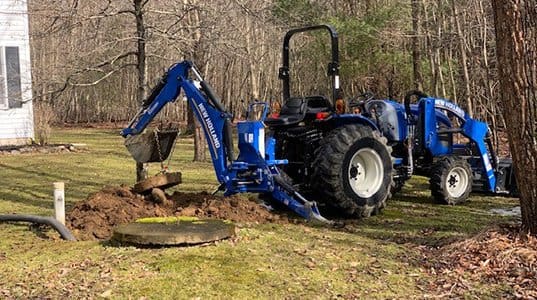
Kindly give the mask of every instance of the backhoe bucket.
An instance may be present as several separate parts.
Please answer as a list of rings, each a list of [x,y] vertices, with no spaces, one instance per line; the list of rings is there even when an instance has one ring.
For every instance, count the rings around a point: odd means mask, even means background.
[[[128,136],[125,140],[125,145],[127,149],[136,162],[142,163],[157,162],[161,162],[167,159],[174,145],[178,132],[177,130],[168,130],[160,131],[156,129],[149,129],[140,134]]]

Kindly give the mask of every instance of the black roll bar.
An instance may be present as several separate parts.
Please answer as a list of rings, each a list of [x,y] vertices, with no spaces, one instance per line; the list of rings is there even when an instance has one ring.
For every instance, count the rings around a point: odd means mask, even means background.
[[[338,35],[334,27],[330,25],[323,24],[321,25],[310,26],[306,27],[293,29],[287,32],[284,38],[282,56],[282,66],[279,70],[279,79],[281,79],[283,84],[283,98],[285,103],[290,97],[290,62],[289,64],[290,41],[293,35],[304,32],[318,30],[326,30],[329,32],[331,40],[331,60],[328,66],[328,76],[332,76],[332,96],[333,100],[332,104],[335,105],[337,99],[341,99],[341,93],[339,79],[339,58]]]

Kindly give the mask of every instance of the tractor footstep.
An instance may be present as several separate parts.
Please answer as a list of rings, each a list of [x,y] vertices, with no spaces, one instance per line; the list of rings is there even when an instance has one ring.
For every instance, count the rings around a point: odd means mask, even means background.
[[[206,220],[193,218],[184,220],[180,219],[172,222],[134,223],[125,224],[115,227],[112,239],[122,244],[140,245],[149,246],[186,246],[200,244],[217,241],[231,237],[235,235],[235,225],[227,221],[207,219]]]
[[[134,185],[133,190],[135,193],[144,194],[151,193],[152,189],[157,188],[163,190],[170,187],[177,185],[182,182],[181,172],[173,172],[171,173],[165,173],[154,176],[138,182]]]

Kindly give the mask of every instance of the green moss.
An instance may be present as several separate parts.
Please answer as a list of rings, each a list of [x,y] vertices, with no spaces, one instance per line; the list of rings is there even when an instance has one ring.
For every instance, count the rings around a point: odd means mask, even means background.
[[[196,221],[200,219],[196,217],[182,216],[173,216],[171,217],[154,217],[142,218],[135,221],[138,223],[174,223],[182,221]]]

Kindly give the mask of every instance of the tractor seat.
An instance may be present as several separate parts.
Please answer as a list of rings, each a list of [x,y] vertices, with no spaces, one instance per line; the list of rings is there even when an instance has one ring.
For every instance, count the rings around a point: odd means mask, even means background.
[[[304,120],[306,112],[307,104],[306,99],[302,98],[290,98],[284,105],[281,109],[279,116],[274,118],[270,117],[265,119],[265,124],[271,127],[282,126],[286,126],[295,125]]]
[[[321,112],[329,112],[332,110],[332,106],[330,102],[326,97],[322,96],[308,96],[307,98],[306,96],[307,106],[307,114],[311,114],[314,115]]]

